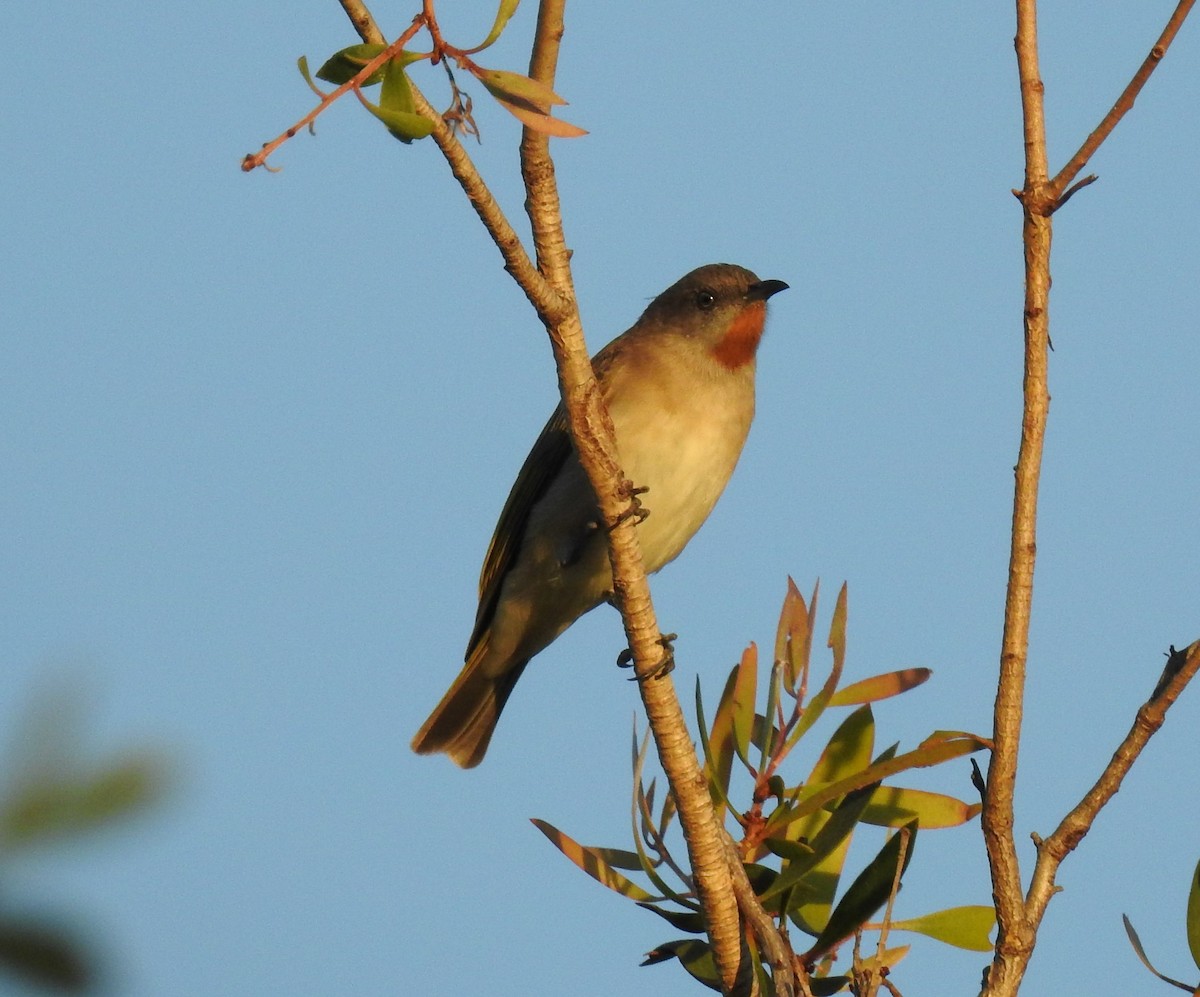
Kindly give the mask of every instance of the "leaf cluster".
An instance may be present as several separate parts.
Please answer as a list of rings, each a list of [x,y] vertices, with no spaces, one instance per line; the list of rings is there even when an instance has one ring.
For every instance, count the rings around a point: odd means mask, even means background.
[[[958,907],[902,920],[891,919],[890,906],[914,852],[918,831],[961,825],[978,815],[981,805],[886,782],[904,771],[943,763],[987,747],[982,737],[955,731],[935,731],[913,750],[901,752],[897,743],[876,751],[873,703],[911,691],[931,677],[927,669],[905,669],[841,686],[845,657],[847,598],[845,585],[839,594],[828,637],[833,665],[818,687],[812,680],[811,656],[818,592],[807,604],[790,578],[765,689],[765,709],[758,713],[759,667],[757,647],[751,643],[730,673],[709,725],[698,684],[695,703],[708,788],[720,819],[732,830],[744,870],[761,906],[790,940],[792,931],[805,940],[793,948],[815,994],[832,994],[851,985],[854,973],[885,972],[905,955],[909,947],[886,948],[886,934],[898,930],[915,931],[961,948],[988,952],[995,913],[990,905]],[[599,882],[667,920],[677,930],[702,937],[668,941],[651,950],[644,965],[675,959],[700,982],[721,990],[690,875],[672,853],[668,839],[676,808],[669,791],[658,802],[656,781],[643,779],[648,742],[634,739],[633,850],[584,846],[543,820],[533,822],[569,859]],[[850,709],[800,780],[789,783],[782,766],[828,710]],[[890,830],[870,861],[840,890],[851,840],[864,825]],[[746,932],[746,945],[764,994],[774,992],[754,935]],[[734,772],[750,777],[750,804],[739,811],[730,795]],[[863,931],[880,931],[878,951],[866,959],[857,954]],[[838,949],[851,939],[856,941],[851,965],[838,968]],[[887,903],[890,911],[880,925],[870,920]],[[625,873],[638,873],[649,882],[645,888]]]
[[[433,121],[418,112],[407,67],[421,61],[444,65],[452,92],[452,104],[442,117],[453,128],[479,137],[471,98],[461,91],[449,66],[450,60],[477,79],[497,103],[530,129],[555,137],[579,137],[587,132],[550,114],[553,107],[567,103],[549,86],[517,72],[481,67],[471,57],[496,43],[517,7],[520,0],[501,0],[493,27],[481,44],[464,50],[451,45],[442,38],[429,3],[414,25],[427,27],[434,43],[432,51],[417,53],[391,45],[362,43],[347,47],[331,55],[316,73],[318,79],[339,86],[350,86],[368,111],[385,125],[391,135],[406,144],[430,136],[435,126]],[[304,56],[297,63],[307,83],[324,102],[332,98],[314,83]],[[377,103],[363,97],[362,88],[382,84]]]

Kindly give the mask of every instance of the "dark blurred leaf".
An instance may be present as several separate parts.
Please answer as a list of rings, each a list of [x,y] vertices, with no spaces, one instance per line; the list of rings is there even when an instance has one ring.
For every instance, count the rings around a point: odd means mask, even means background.
[[[160,796],[166,780],[163,763],[155,756],[141,755],[124,759],[94,774],[52,779],[18,785],[0,805],[0,846],[9,847],[40,842],[53,837],[87,831],[145,808]]]
[[[810,988],[814,997],[829,997],[843,990],[851,982],[848,976],[829,976],[810,979]]]
[[[858,876],[835,907],[827,923],[806,956],[810,958],[835,946],[848,937],[873,915],[887,900],[895,880],[902,845],[906,836],[903,829],[891,836],[877,855]],[[917,822],[906,825],[908,842],[903,857],[901,876],[912,858],[917,834]]]
[[[92,958],[77,941],[68,937],[57,929],[27,921],[0,919],[0,967],[22,977],[37,986],[69,993],[80,993],[94,985],[95,971]]]
[[[993,947],[988,936],[997,923],[994,907],[981,905],[971,905],[942,910],[915,918],[891,921],[891,929],[917,932],[958,948],[982,952],[991,951]]]

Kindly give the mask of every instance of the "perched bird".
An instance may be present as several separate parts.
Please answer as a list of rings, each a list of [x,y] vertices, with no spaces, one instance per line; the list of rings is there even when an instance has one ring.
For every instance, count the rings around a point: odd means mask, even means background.
[[[779,280],[761,280],[749,270],[730,264],[711,264],[692,271],[653,300],[636,323],[593,358],[593,367],[613,422],[622,471],[643,495],[645,516],[637,523],[638,536],[646,571],[655,572],[676,557],[707,518],[731,476],[746,439],[755,410],[755,355],[764,327],[767,299],[789,286]],[[560,403],[528,455],[502,511],[481,571],[479,604],[462,671],[411,742],[416,753],[446,752],[459,766],[472,767],[482,761],[504,705],[527,664],[581,616],[611,596],[612,580],[606,541],[593,492],[572,446],[564,410]]]

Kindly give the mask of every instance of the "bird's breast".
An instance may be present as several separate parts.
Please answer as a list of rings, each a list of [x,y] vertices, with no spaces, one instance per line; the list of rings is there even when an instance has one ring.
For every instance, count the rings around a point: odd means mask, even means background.
[[[746,440],[754,408],[753,380],[726,375],[714,380],[692,378],[686,385],[658,384],[633,398],[617,397],[609,402],[624,474],[636,486],[648,489],[640,499],[650,514],[638,526],[639,540],[648,571],[655,571],[676,557],[705,521],[728,483]]]

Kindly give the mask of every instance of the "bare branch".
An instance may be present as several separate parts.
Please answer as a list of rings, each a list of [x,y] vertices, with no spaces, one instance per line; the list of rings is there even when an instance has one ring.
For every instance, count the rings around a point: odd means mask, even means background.
[[[1032,950],[1034,935],[1026,919],[1020,870],[1013,833],[1013,808],[1021,728],[1036,550],[1036,517],[1039,479],[1049,401],[1047,374],[1049,270],[1051,218],[1032,210],[1031,201],[1046,183],[1047,167],[1043,94],[1038,55],[1036,0],[1017,0],[1016,48],[1022,106],[1025,155],[1025,184],[1023,190],[1025,263],[1023,416],[1021,438],[1015,476],[1012,534],[998,688],[994,711],[994,748],[989,768],[981,821],[989,861],[998,926],[994,958],[983,993],[1015,995]]]
[[[1040,921],[1055,890],[1055,875],[1063,859],[1074,850],[1090,830],[1099,813],[1119,790],[1124,778],[1151,738],[1164,724],[1167,711],[1200,669],[1200,639],[1181,651],[1171,650],[1166,671],[1150,699],[1138,709],[1130,730],[1093,786],[1074,809],[1066,816],[1051,836],[1039,844],[1037,861],[1027,901],[1028,918],[1035,925]]]
[[[1078,187],[1073,188],[1067,195],[1061,196],[1064,190],[1087,164],[1091,157],[1108,137],[1121,119],[1133,106],[1138,95],[1164,56],[1194,4],[1195,0],[1180,0],[1162,33],[1129,83],[1097,127],[1087,138],[1081,147],[1050,183],[1050,190],[1055,200],[1054,209],[1061,206]]]

